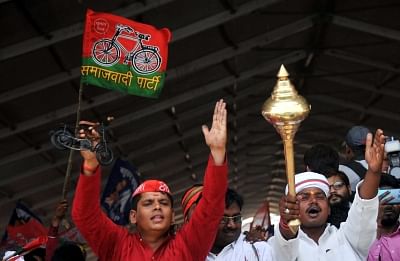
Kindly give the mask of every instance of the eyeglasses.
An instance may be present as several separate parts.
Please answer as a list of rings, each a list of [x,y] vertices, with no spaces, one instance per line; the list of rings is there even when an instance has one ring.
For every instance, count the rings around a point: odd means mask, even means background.
[[[338,190],[340,189],[345,185],[343,181],[336,181],[338,182],[333,183],[335,184],[329,185],[329,189],[330,191],[333,187],[334,190]]]
[[[242,216],[240,215],[236,215],[234,216],[223,216],[220,222],[220,224],[228,224],[230,221],[231,220],[235,223],[241,223],[242,219],[241,221]]]

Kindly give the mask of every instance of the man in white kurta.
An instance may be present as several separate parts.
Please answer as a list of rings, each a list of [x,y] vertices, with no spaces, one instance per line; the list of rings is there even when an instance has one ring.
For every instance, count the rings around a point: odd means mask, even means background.
[[[370,200],[362,200],[357,192],[354,201],[350,209],[347,221],[342,223],[339,229],[328,223],[324,231],[320,237],[317,243],[312,239],[301,229],[299,229],[298,235],[295,239],[286,240],[280,232],[279,226],[275,226],[275,236],[269,239],[269,242],[275,251],[276,259],[281,261],[288,260],[306,261],[315,260],[323,261],[328,260],[347,261],[366,260],[369,248],[376,236],[376,222],[378,206],[379,202],[377,197]]]
[[[216,237],[213,245],[206,259],[208,261],[216,260],[217,261],[233,261],[237,260],[244,261],[274,261],[271,247],[267,243],[266,241],[262,241],[254,243],[251,243],[244,238],[246,237],[241,230],[242,222],[241,211],[243,204],[243,198],[234,190],[228,188],[225,198],[225,207],[224,214],[221,218]],[[190,196],[194,196],[198,190],[190,189],[186,194],[185,192],[182,202],[194,202],[190,200]],[[190,217],[190,211],[185,211],[191,208],[190,204],[182,204],[185,214],[189,216],[184,220],[188,220]]]
[[[266,241],[262,241],[253,243],[248,242],[245,238],[246,236],[242,233],[238,239],[224,247],[222,251],[217,255],[210,252],[207,258],[208,261],[215,260],[220,261],[224,260],[229,261],[237,260],[250,261],[271,261],[275,259],[273,259],[271,247],[268,245]]]
[[[280,210],[281,218],[280,223],[275,230],[275,236],[268,241],[274,252],[276,260],[283,261],[307,261],[311,260],[328,261],[346,261],[367,260],[368,250],[376,235],[376,224],[379,202],[377,195],[377,191],[379,183],[383,158],[383,152],[384,136],[382,130],[377,130],[374,140],[371,134],[367,135],[367,140],[365,157],[369,167],[364,180],[357,185],[355,198],[346,221],[341,224],[340,229],[326,223],[330,210],[327,198],[329,194],[329,184],[324,176],[313,172],[306,172],[295,175],[295,183],[296,197],[284,196],[280,202]],[[292,233],[288,226],[288,221],[299,218],[302,224],[297,233]]]

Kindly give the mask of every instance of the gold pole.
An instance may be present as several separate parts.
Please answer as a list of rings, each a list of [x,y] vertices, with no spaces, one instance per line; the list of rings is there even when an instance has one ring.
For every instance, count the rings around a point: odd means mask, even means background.
[[[286,166],[286,173],[290,174],[288,176],[287,174],[288,190],[290,195],[292,196],[296,196],[295,190],[295,186],[294,173],[295,173],[294,168],[294,160],[293,145],[293,141],[294,140],[290,139],[288,140],[284,140],[284,150]]]
[[[281,136],[284,146],[286,173],[288,185],[288,194],[292,196],[296,196],[295,187],[295,180],[294,153],[293,142],[295,134],[300,124],[307,116],[310,110],[310,106],[304,98],[298,94],[288,77],[289,75],[284,66],[282,65],[278,74],[278,79],[270,98],[263,104],[262,110],[262,114],[266,120],[272,124]],[[292,232],[296,233],[301,223],[299,219],[289,221],[288,225]]]

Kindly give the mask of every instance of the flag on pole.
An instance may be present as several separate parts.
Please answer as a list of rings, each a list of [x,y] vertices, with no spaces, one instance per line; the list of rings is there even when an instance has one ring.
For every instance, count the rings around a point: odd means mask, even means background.
[[[131,208],[131,198],[132,194],[140,183],[138,173],[136,168],[131,165],[128,161],[117,159],[115,162],[109,177],[102,196],[101,203],[109,218],[115,223],[121,225],[127,225],[129,220],[129,215]]]
[[[171,37],[171,33],[167,28],[159,29],[149,25],[133,21],[116,15],[105,13],[97,13],[89,9],[86,15],[86,20],[83,38],[83,48],[81,72],[81,82],[113,90],[118,90],[127,93],[140,96],[158,98],[164,83],[168,54],[168,43]]]
[[[14,248],[21,247],[27,244],[31,241],[41,236],[47,236],[47,230],[42,223],[42,221],[35,215],[25,206],[21,202],[17,202],[16,206],[12,214],[8,225],[2,239],[2,248]]]

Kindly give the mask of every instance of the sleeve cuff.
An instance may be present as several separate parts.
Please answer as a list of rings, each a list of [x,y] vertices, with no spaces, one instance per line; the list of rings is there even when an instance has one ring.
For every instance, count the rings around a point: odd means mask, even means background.
[[[363,181],[364,180],[362,180],[358,182],[356,186],[356,193],[354,199],[353,204],[361,203],[362,201],[363,206],[368,207],[375,208],[377,203],[377,201],[379,205],[379,200],[378,195],[371,199],[364,199],[359,196],[359,187]]]

